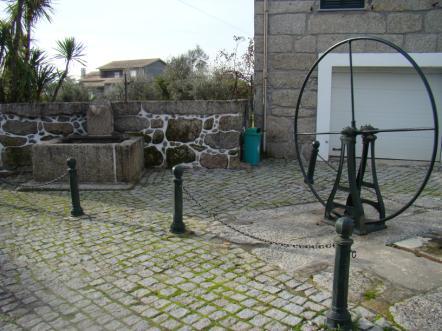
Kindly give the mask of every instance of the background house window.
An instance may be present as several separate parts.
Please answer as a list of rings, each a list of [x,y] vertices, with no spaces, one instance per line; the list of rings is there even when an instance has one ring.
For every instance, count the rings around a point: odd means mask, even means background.
[[[137,74],[136,70],[130,70],[130,77],[132,78],[136,78],[136,74]]]
[[[360,9],[364,8],[364,0],[320,0],[320,9]]]
[[[120,73],[118,72],[114,72],[114,78],[119,78],[120,77]]]

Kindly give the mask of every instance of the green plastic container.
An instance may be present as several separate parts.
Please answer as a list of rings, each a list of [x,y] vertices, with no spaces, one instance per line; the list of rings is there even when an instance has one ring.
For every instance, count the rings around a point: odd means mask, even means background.
[[[260,161],[261,147],[261,137],[262,135],[259,128],[247,128],[244,133],[244,161],[252,165],[258,165]]]

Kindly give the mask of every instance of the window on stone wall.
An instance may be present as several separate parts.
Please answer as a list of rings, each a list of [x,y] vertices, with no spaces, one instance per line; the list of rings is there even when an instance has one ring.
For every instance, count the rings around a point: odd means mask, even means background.
[[[320,0],[320,9],[359,9],[364,8],[364,0]]]

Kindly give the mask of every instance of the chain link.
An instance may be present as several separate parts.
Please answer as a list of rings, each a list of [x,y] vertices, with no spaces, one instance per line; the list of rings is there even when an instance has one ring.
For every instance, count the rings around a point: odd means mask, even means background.
[[[183,190],[184,192],[192,202],[212,218],[213,220],[218,222],[235,232],[254,240],[264,243],[278,246],[288,248],[297,248],[320,249],[330,249],[336,246],[334,243],[320,244],[294,244],[274,241],[260,237],[237,228],[221,219],[218,215],[198,201],[187,189],[183,184]]]
[[[10,182],[1,177],[0,178],[0,182],[6,185],[13,187],[17,187],[17,186],[22,184],[26,182],[27,181],[17,182]],[[19,177],[20,177],[26,173],[25,171],[21,171],[17,173],[12,174],[14,175],[12,176]]]
[[[3,179],[4,178],[0,178],[0,182],[3,184],[16,188],[22,183],[18,183],[18,186],[17,183],[12,183]]]
[[[16,191],[20,190],[21,189],[34,189],[44,187],[59,181],[67,176],[68,176],[69,173],[67,171],[65,172],[59,176],[47,182],[41,183],[42,184],[30,185],[26,185],[22,183],[15,183],[7,181],[2,178],[0,178],[0,182],[9,186],[14,187]]]
[[[49,185],[59,181],[67,176],[68,176],[69,173],[67,171],[65,172],[59,176],[47,182],[41,184],[33,185],[21,185],[17,186],[16,190],[19,190],[24,188],[27,189],[32,189],[41,188]]]
[[[317,154],[320,159],[330,168],[336,172],[337,172],[338,169],[331,165],[331,163],[323,157],[322,157],[320,153]]]
[[[7,185],[11,186],[15,188],[12,192],[14,192],[16,198],[25,204],[25,208],[30,208],[34,210],[45,210],[45,212],[56,216],[62,217],[65,215],[59,214],[59,213],[47,210],[45,208],[41,208],[26,199],[23,198],[20,194],[20,189],[23,188],[31,189],[36,188],[40,188],[49,185],[62,179],[70,173],[66,171],[66,172],[59,176],[47,182],[41,184],[35,185],[22,185],[22,183],[12,183],[0,178],[0,182]]]

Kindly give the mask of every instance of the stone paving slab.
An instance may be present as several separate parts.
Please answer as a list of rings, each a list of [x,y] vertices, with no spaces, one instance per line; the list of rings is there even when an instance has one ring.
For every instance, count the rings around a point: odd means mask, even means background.
[[[407,329],[414,330],[435,330],[440,329],[442,322],[442,287],[424,295],[415,296],[402,302],[397,303],[392,307],[390,309],[393,315],[396,317],[397,321]],[[432,316],[432,318],[428,318],[428,316]]]
[[[69,218],[70,205],[68,192],[18,192],[5,185],[0,186],[0,330],[220,330],[224,329],[235,330],[261,329],[274,330],[317,330],[323,328],[324,314],[330,306],[330,292],[318,287],[311,278],[281,268],[256,253],[259,243],[235,243],[234,236],[222,237],[223,226],[215,223],[199,208],[186,199],[185,204],[187,226],[195,232],[191,235],[175,236],[168,233],[172,217],[172,179],[169,170],[153,170],[148,172],[139,185],[131,191],[101,191],[81,193],[82,205],[88,216],[80,218]],[[295,162],[268,161],[258,168],[236,171],[195,169],[185,174],[185,185],[200,201],[211,209],[229,215],[269,210],[312,202],[312,196],[305,188]],[[362,329],[377,329],[392,326],[386,319],[352,305],[352,311]],[[427,194],[432,199],[440,197],[430,186]]]

